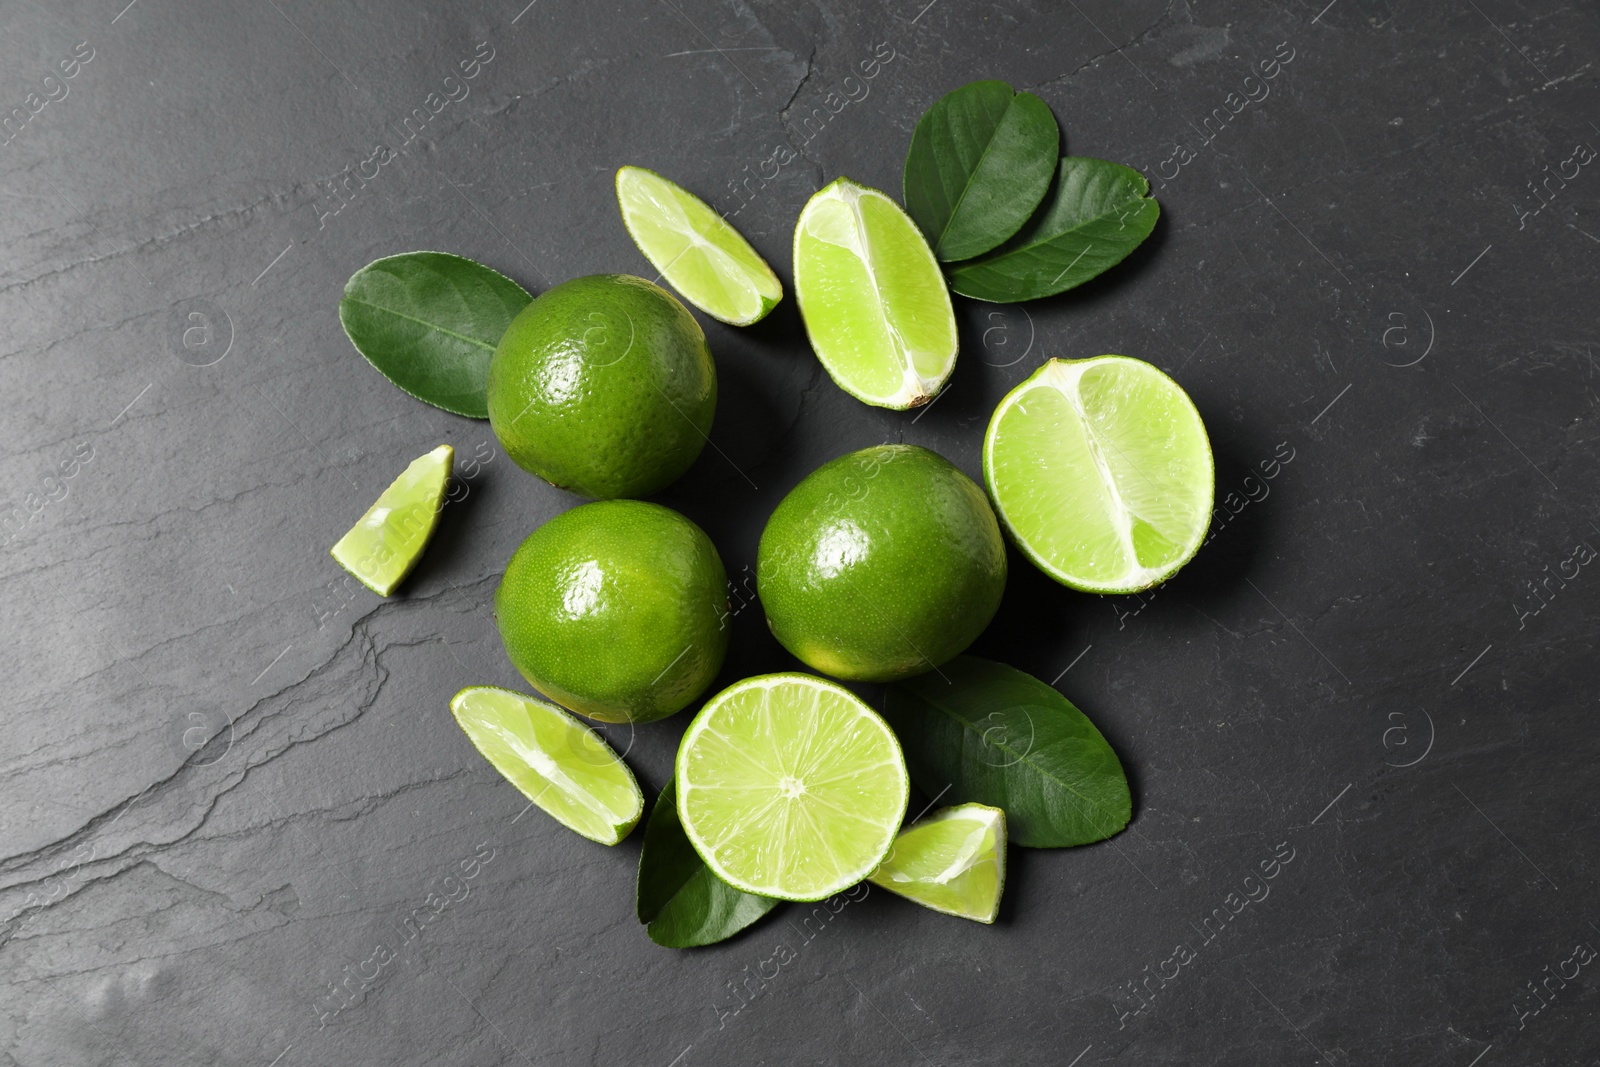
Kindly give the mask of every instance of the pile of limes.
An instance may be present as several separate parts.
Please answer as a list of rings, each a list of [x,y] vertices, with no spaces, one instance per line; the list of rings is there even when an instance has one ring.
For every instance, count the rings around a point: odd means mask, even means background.
[[[1048,361],[997,406],[982,445],[985,490],[945,458],[917,445],[885,444],[840,456],[809,474],[774,509],[760,539],[756,588],[772,635],[810,670],[747,678],[702,701],[723,663],[730,635],[726,572],[714,544],[695,522],[645,500],[685,473],[709,438],[717,400],[716,367],[697,319],[669,292],[636,276],[598,275],[563,282],[529,302],[506,328],[487,366],[486,411],[499,442],[519,467],[591,500],[536,528],[512,555],[495,596],[495,613],[509,661],[546,700],[487,686],[462,690],[451,708],[477,748],[533,802],[579,833],[611,845],[629,834],[644,809],[636,779],[596,733],[567,712],[608,723],[648,723],[701,702],[678,750],[668,812],[709,872],[731,889],[769,899],[819,900],[868,879],[941,911],[992,922],[1004,879],[1005,818],[997,808],[972,803],[945,809],[903,831],[910,784],[900,744],[887,722],[844,683],[898,681],[934,670],[968,648],[999,610],[1007,577],[1006,533],[1027,559],[1065,586],[1103,594],[1144,590],[1169,578],[1200,547],[1212,506],[1212,461],[1204,426],[1184,391],[1152,365],[1122,356]],[[902,409],[926,403],[942,389],[956,360],[957,330],[945,279],[921,231],[889,196],[841,178],[813,196],[796,222],[793,267],[797,301],[814,350],[839,387],[869,404]],[[699,199],[654,172],[625,166],[616,178],[623,220],[642,252],[679,294],[719,321],[748,326],[782,299],[780,281],[741,235]],[[425,544],[446,491],[452,453],[445,445],[410,467],[334,550],[336,558],[384,596],[404,577]]]

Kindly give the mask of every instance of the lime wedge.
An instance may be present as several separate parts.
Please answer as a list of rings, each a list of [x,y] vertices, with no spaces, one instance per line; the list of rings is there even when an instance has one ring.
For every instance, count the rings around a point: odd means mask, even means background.
[[[812,346],[826,369],[840,388],[868,404],[900,410],[924,404],[937,394],[952,372],[957,350],[957,333],[949,292],[937,262],[918,228],[893,200],[881,192],[841,177],[815,194],[802,211],[795,230],[794,265],[796,297]]]
[[[556,705],[517,692],[489,686],[463,688],[451,701],[452,714],[479,752],[527,798],[565,826],[587,838],[611,846],[625,838],[641,818],[644,798],[630,769],[617,757],[599,734]]]
[[[685,732],[676,759],[679,821],[694,848],[717,877],[746,893],[797,901],[818,901],[864,880],[886,856],[903,817],[910,787],[898,740],[878,714],[842,686],[802,673],[757,676],[734,684],[709,700]]]
[[[761,320],[781,299],[782,287],[774,272],[742,236],[706,203],[660,175],[643,168],[625,165],[616,172],[616,188],[624,224],[637,246],[659,273],[689,302],[720,321],[741,327]]]
[[[331,555],[348,571],[378,595],[388,597],[415,566],[437,524],[453,462],[453,449],[446,444],[413,461],[385,491],[365,514],[331,549]]]
[[[1051,360],[1002,400],[988,425],[983,458],[986,483],[999,516],[1024,554],[1051,577],[1072,588],[1101,594],[1136,592],[1164,582],[1196,553],[1206,534],[1214,497],[1214,464],[1206,430],[1192,402],[1175,382],[1152,365],[1126,356],[1108,355],[1077,361]]]
[[[1003,810],[973,802],[940,810],[899,834],[883,864],[869,877],[872,883],[936,911],[985,923],[994,923],[1004,885],[1006,832]]]

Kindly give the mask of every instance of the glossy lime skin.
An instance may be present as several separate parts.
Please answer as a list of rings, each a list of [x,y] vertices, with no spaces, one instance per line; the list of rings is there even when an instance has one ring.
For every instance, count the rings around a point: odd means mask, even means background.
[[[609,722],[649,722],[681,710],[705,690],[720,670],[728,645],[726,576],[720,557],[707,535],[695,523],[669,508],[641,501],[617,500],[584,504],[552,519],[531,534],[514,553],[495,595],[495,613],[508,658],[535,688],[559,704],[589,718]]]
[[[771,631],[787,649],[813,669],[848,681],[890,681],[926,672],[963,651],[988,625],[999,605],[1006,581],[1006,555],[999,524],[983,491],[959,469],[934,452],[913,445],[882,445],[845,455],[817,469],[784,498],[766,524],[758,551],[758,591]]]
[[[668,486],[690,467],[707,441],[715,410],[717,391],[715,367],[700,326],[676,298],[647,280],[627,275],[593,275],[570,280],[544,292],[517,315],[498,345],[490,365],[487,388],[488,417],[499,441],[516,464],[561,488],[597,499],[647,496]]]

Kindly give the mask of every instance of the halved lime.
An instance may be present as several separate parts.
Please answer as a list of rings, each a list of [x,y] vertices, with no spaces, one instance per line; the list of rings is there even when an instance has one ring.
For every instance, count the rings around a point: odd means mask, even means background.
[[[744,327],[762,319],[782,298],[782,287],[776,275],[742,235],[707,204],[664,177],[641,167],[623,166],[616,174],[616,190],[625,227],[645,257],[684,298],[717,320]]]
[[[958,341],[949,292],[936,259],[915,224],[889,196],[841,177],[815,194],[802,211],[795,230],[794,263],[796,297],[812,346],[826,369],[840,388],[870,405],[902,410],[928,402],[942,387],[953,369]]]
[[[842,686],[807,674],[785,673],[748,678],[711,697],[685,732],[675,763],[680,824],[697,852],[719,878],[745,892],[787,900],[818,901],[864,880],[886,856],[904,815],[910,788],[899,741],[878,714]]]
[[[442,445],[412,462],[352,528],[330,549],[332,555],[345,569],[378,595],[387,597],[413,569],[437,524],[453,463],[453,448]]]
[[[624,839],[637,823],[643,811],[643,796],[632,772],[596,732],[556,705],[520,693],[488,685],[462,689],[451,701],[451,712],[474,746],[520,792],[563,825],[592,840],[611,846]]]
[[[1124,356],[1108,355],[1077,361],[1052,359],[1002,400],[990,421],[983,448],[985,480],[999,516],[1023,553],[1052,578],[1075,589],[1104,594],[1137,592],[1165,581],[1195,554],[1206,535],[1214,497],[1214,464],[1206,430],[1191,400],[1173,380],[1150,364]]]
[[[985,923],[995,921],[1004,884],[1006,833],[1003,810],[973,802],[939,810],[898,835],[887,858],[869,878],[872,883],[936,911]]]

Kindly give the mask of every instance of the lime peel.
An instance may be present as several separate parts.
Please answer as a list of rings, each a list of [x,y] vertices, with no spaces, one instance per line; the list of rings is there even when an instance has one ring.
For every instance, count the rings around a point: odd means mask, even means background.
[[[444,444],[412,462],[346,534],[329,550],[335,560],[372,591],[387,598],[412,571],[437,526],[453,462],[453,448]]]

